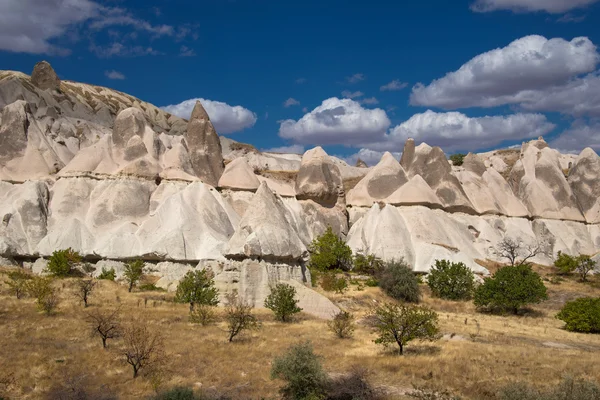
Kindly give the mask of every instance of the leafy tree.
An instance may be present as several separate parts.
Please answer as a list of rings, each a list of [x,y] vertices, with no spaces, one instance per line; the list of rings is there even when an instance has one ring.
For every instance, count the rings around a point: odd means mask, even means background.
[[[586,255],[581,255],[576,257],[565,254],[559,251],[557,255],[557,258],[554,263],[554,266],[558,268],[561,274],[569,274],[573,272],[577,272],[580,276],[581,281],[586,282],[589,274],[591,272],[596,268],[596,262]]]
[[[158,332],[152,332],[145,322],[134,322],[123,330],[123,337],[125,344],[125,352],[126,362],[132,366],[133,372],[133,378],[137,378],[141,369],[146,369],[151,370],[161,365],[165,361],[164,346],[164,340],[162,335]]]
[[[458,153],[451,155],[449,158],[453,165],[456,166],[462,166],[466,155],[461,153]]]
[[[52,287],[52,278],[37,276],[27,281],[26,292],[32,297],[36,299],[36,303],[39,309],[47,314],[51,314],[59,303],[59,299],[55,289]]]
[[[124,272],[124,276],[128,284],[128,291],[131,292],[133,288],[141,278],[144,272],[145,264],[141,259],[135,259],[137,260],[130,261],[125,265]]]
[[[456,263],[445,260],[436,260],[435,265],[431,270],[427,278],[427,282],[434,296],[452,300],[465,300],[471,298],[475,285],[474,274],[464,263],[460,262]]]
[[[346,278],[342,276],[338,277],[335,272],[331,271],[323,274],[321,281],[321,286],[324,290],[329,291],[334,291],[339,294],[343,294],[343,293],[348,287],[348,283]]]
[[[225,312],[229,336],[228,341],[232,343],[234,337],[246,330],[257,329],[261,326],[258,320],[252,313],[253,306],[250,305],[238,297],[237,293],[234,293],[227,296],[228,303],[226,307]]]
[[[564,275],[571,274],[577,267],[577,261],[576,257],[571,256],[560,251],[557,253],[557,257],[554,262],[554,266],[559,269],[560,273]]]
[[[272,363],[271,376],[272,379],[280,379],[286,382],[285,386],[281,390],[284,399],[302,400],[307,399],[321,399],[325,392],[327,381],[327,376],[322,366],[320,357],[314,353],[313,348],[310,342],[306,342],[291,346],[286,353],[279,357],[276,357]]]
[[[585,333],[600,333],[600,298],[583,297],[566,303],[556,317],[558,319],[564,321],[566,325],[565,328],[570,331]]]
[[[47,268],[47,271],[52,275],[56,277],[64,277],[69,276],[72,272],[73,268],[77,263],[81,262],[81,257],[78,252],[75,251],[70,248],[64,250],[55,250],[50,258]]]
[[[592,260],[589,256],[585,255],[580,255],[577,259],[577,266],[575,270],[580,276],[581,282],[587,282],[587,278],[590,272],[592,272],[596,267],[596,261]]]
[[[120,308],[116,308],[118,309],[110,310],[96,309],[87,314],[86,320],[88,321],[93,336],[100,336],[102,342],[103,348],[107,348],[107,340],[119,337],[121,331],[120,322]]]
[[[545,255],[546,251],[542,243],[537,243],[533,245],[525,245],[520,241],[507,237],[505,237],[497,246],[495,252],[498,257],[507,259],[511,266],[519,266],[528,264],[528,261],[536,256],[541,254]]]
[[[290,321],[292,315],[303,310],[297,306],[298,300],[295,298],[296,294],[296,289],[291,285],[283,283],[279,283],[270,289],[272,290],[265,300],[264,306],[274,312],[276,319],[285,322]]]
[[[382,271],[384,267],[384,262],[379,258],[372,254],[364,254],[361,252],[359,252],[354,255],[353,262],[353,267],[352,271],[360,274],[364,274],[374,276],[378,275]]]
[[[499,269],[493,276],[484,279],[484,283],[475,290],[474,303],[478,308],[486,308],[495,309],[503,312],[508,311],[516,314],[524,305],[538,303],[547,298],[546,288],[539,274],[533,271],[529,265],[506,266]]]
[[[322,271],[329,270],[342,270],[346,271],[350,269],[352,262],[352,251],[348,245],[339,237],[334,233],[331,227],[328,227],[325,233],[313,240],[309,248],[310,255],[309,268]]]
[[[350,338],[355,330],[354,315],[348,312],[342,310],[336,314],[332,320],[327,323],[329,330],[333,332],[336,336],[342,339],[346,338]]]
[[[83,279],[79,281],[78,280],[77,285],[76,296],[82,300],[84,304],[84,308],[88,306],[88,301],[89,297],[95,288],[97,283],[94,279]]]
[[[200,304],[212,306],[216,306],[219,302],[218,295],[218,291],[215,286],[213,272],[203,268],[202,270],[188,271],[179,283],[176,292],[175,301],[181,303],[190,303],[190,313],[194,308],[194,304]]]
[[[420,299],[420,289],[418,285],[418,279],[408,265],[402,260],[387,262],[384,269],[379,278],[379,286],[390,296],[395,299],[409,302],[418,303]]]
[[[114,281],[116,278],[116,272],[114,268],[111,268],[108,270],[103,267],[101,272],[98,277],[99,280],[107,280]]]
[[[398,345],[400,354],[402,355],[406,344],[415,339],[432,341],[438,339],[439,328],[438,325],[438,316],[436,312],[428,308],[414,305],[400,305],[392,303],[386,303],[376,307],[372,312],[371,321],[379,336],[375,341],[375,343],[386,345],[394,343]]]
[[[9,280],[4,282],[9,286],[10,292],[15,295],[17,299],[21,299],[27,292],[28,281],[32,279],[31,275],[19,269],[20,270],[10,271],[8,275]]]

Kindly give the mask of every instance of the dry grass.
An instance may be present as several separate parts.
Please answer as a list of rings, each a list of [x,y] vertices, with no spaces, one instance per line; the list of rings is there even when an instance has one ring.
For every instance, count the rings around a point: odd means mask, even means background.
[[[277,181],[281,181],[291,183],[295,182],[297,177],[298,171],[284,171],[262,170],[257,170],[258,174],[266,178],[269,178]]]
[[[600,371],[595,367],[600,346],[600,336],[568,333],[553,316],[567,298],[584,295],[600,295],[598,288],[568,279],[558,285],[548,284],[551,299],[523,317],[504,317],[476,313],[471,302],[452,302],[431,298],[426,289],[423,302],[439,312],[442,333],[453,338],[426,344],[410,343],[402,357],[373,343],[374,335],[363,319],[372,305],[388,299],[377,287],[360,290],[354,284],[343,296],[322,292],[345,309],[356,314],[358,325],[353,339],[337,339],[328,329],[325,322],[303,314],[296,323],[282,324],[274,321],[269,312],[257,309],[263,328],[245,335],[238,342],[228,343],[223,321],[207,328],[188,323],[188,306],[171,303],[172,294],[149,292],[127,293],[125,286],[102,280],[90,299],[91,307],[121,307],[125,321],[144,317],[151,327],[164,332],[168,359],[163,387],[183,385],[199,388],[216,387],[239,398],[276,398],[280,382],[269,379],[270,361],[292,344],[311,339],[317,353],[323,356],[326,369],[333,373],[344,373],[357,364],[369,369],[372,384],[386,388],[391,398],[399,398],[414,385],[446,388],[468,399],[491,398],[497,387],[513,380],[525,380],[536,385],[553,385],[565,374],[600,381]],[[85,375],[89,385],[96,388],[106,384],[123,399],[143,398],[153,393],[151,380],[144,377],[132,380],[132,371],[123,359],[121,340],[108,341],[109,349],[104,352],[99,338],[91,338],[85,319],[85,311],[73,294],[75,283],[72,279],[57,281],[62,300],[57,315],[48,317],[38,312],[32,299],[18,300],[5,294],[6,286],[1,278],[2,293],[0,297],[0,396],[5,377],[15,382],[7,395],[24,399],[41,399],[54,383],[68,376]]]

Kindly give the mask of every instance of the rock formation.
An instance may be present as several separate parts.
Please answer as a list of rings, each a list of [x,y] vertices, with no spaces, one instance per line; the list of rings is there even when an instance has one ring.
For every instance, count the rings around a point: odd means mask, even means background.
[[[45,61],[41,61],[36,64],[31,75],[31,80],[32,84],[42,90],[59,90],[61,82],[56,73],[49,63]]]
[[[582,151],[569,172],[568,181],[577,200],[579,206],[587,222],[591,224],[600,224],[600,158],[591,148],[587,148]]]
[[[330,160],[326,152],[320,146],[308,151],[303,155],[301,165],[297,175],[295,189],[297,198],[302,200],[309,199],[325,206],[332,206],[337,203],[339,190],[342,186],[342,181],[341,174],[338,167]]]

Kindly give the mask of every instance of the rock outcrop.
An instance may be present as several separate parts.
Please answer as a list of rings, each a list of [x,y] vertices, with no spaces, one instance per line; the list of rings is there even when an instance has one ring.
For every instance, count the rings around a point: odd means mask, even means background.
[[[365,177],[348,193],[347,202],[349,205],[370,207],[374,202],[384,200],[408,181],[405,171],[391,153],[386,152],[379,163],[369,171]]]
[[[260,185],[260,182],[247,162],[244,158],[237,158],[228,164],[218,182],[218,186],[222,188],[226,188],[238,190],[245,190],[256,191]]]
[[[36,64],[31,75],[31,82],[37,87],[42,90],[59,90],[61,82],[56,73],[49,63],[45,61],[41,61]]]
[[[577,202],[587,222],[591,224],[600,224],[600,158],[591,148],[587,148],[582,151],[569,172],[568,181],[577,200]]]
[[[337,203],[339,191],[342,187],[342,181],[341,174],[338,167],[330,160],[326,152],[320,146],[308,151],[303,155],[301,165],[297,175],[295,189],[297,198],[301,200],[309,199],[325,206],[333,206]]]

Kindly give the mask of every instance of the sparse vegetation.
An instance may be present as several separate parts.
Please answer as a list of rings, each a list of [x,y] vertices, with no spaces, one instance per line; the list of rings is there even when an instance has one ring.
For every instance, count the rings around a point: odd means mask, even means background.
[[[188,303],[190,306],[190,312],[194,311],[194,306],[197,304],[212,306],[216,306],[219,302],[218,295],[218,291],[215,286],[214,281],[214,276],[211,270],[203,269],[202,270],[188,271],[179,283],[176,292],[175,301],[181,303]]]
[[[501,241],[499,242],[495,251],[497,256],[508,260],[511,266],[516,266],[527,265],[531,259],[539,255],[546,255],[546,250],[543,243],[538,243],[531,245],[526,245],[516,239],[506,237]]]
[[[53,313],[58,305],[59,301],[60,301],[55,289],[52,285],[53,282],[51,278],[47,277],[36,276],[27,281],[27,291],[28,295],[36,299],[36,303],[39,309],[49,315]]]
[[[338,276],[334,271],[328,271],[330,272],[323,273],[321,277],[321,286],[324,290],[328,291],[332,291],[339,294],[343,294],[348,287],[348,283],[347,279],[343,276]]]
[[[217,314],[214,306],[203,304],[196,304],[190,312],[189,320],[193,323],[199,324],[203,326],[207,326],[215,322],[217,317]]]
[[[125,266],[124,271],[124,275],[125,279],[128,284],[128,291],[131,292],[133,288],[141,278],[144,272],[145,264],[142,260],[138,259],[137,260],[129,261]]]
[[[88,307],[88,303],[89,297],[93,291],[97,284],[97,282],[93,279],[82,279],[77,282],[77,287],[76,296],[84,303],[84,307]]]
[[[379,277],[379,285],[386,294],[395,299],[409,302],[418,303],[421,296],[417,278],[410,268],[402,259],[398,261],[391,261],[386,263],[383,271]]]
[[[501,400],[600,400],[600,386],[594,382],[581,379],[577,380],[570,377],[566,377],[556,387],[546,391],[540,390],[527,383],[523,382],[512,383],[507,385],[500,390],[497,397]]]
[[[53,276],[58,277],[65,277],[70,275],[73,271],[74,266],[81,261],[81,257],[78,252],[75,251],[70,248],[64,250],[58,250],[54,251],[48,262],[47,269],[48,273]]]
[[[554,266],[558,268],[561,274],[566,275],[575,272],[579,275],[582,282],[586,282],[588,280],[588,276],[596,267],[596,262],[586,255],[582,255],[575,257],[558,251],[557,258],[554,263]]]
[[[327,382],[327,376],[322,366],[320,357],[316,355],[310,342],[305,342],[291,346],[286,353],[281,356],[274,359],[272,363],[271,378],[283,380],[286,384],[281,388],[282,398],[287,399],[300,400],[317,399],[321,398],[325,393]]]
[[[353,333],[355,329],[355,319],[354,315],[346,311],[340,310],[333,318],[332,320],[327,322],[329,329],[333,333],[339,338],[343,339],[352,337]]]
[[[462,166],[466,155],[462,153],[458,153],[451,155],[449,158],[453,165],[456,166]]]
[[[243,300],[235,293],[228,295],[225,313],[227,324],[227,328],[229,336],[227,341],[232,342],[234,338],[244,331],[249,330],[257,329],[261,326],[258,320],[252,313],[253,307]]]
[[[87,314],[87,320],[90,326],[92,336],[99,336],[102,341],[103,348],[107,348],[107,340],[119,337],[121,329],[120,326],[120,308],[112,309],[100,309],[98,308]]]
[[[122,333],[125,344],[125,348],[124,352],[126,361],[133,368],[133,378],[137,378],[139,374],[140,370],[144,369],[151,372],[155,369],[161,367],[165,361],[164,344],[164,337],[158,332],[152,331],[144,321],[133,321],[130,325],[125,327]]]
[[[98,277],[99,280],[107,280],[114,281],[116,278],[116,272],[114,268],[106,269],[103,267]]]
[[[295,298],[296,294],[296,289],[291,285],[283,283],[279,283],[272,287],[270,293],[265,300],[264,307],[273,311],[277,320],[284,322],[289,322],[294,314],[298,313],[303,310],[297,306],[298,300]]]
[[[364,254],[361,252],[359,252],[354,255],[353,262],[353,266],[352,271],[359,274],[363,274],[367,275],[374,276],[378,275],[383,270],[384,266],[384,262],[379,258],[372,254]]]
[[[28,282],[33,277],[20,269],[12,271],[8,272],[8,281],[4,282],[9,286],[9,290],[11,294],[15,295],[17,299],[21,299],[25,295],[27,294],[27,288]]]
[[[333,232],[332,228],[328,227],[325,233],[313,240],[309,248],[310,255],[309,268],[321,271],[334,270],[346,271],[350,270],[352,263],[352,251],[345,241]]]
[[[556,318],[565,322],[565,328],[570,331],[585,333],[600,333],[600,298],[583,297],[566,303],[559,313],[557,314]]]
[[[464,263],[459,262],[455,263],[447,260],[435,260],[435,267],[432,267],[427,278],[427,283],[431,290],[434,296],[450,300],[467,300],[471,298],[474,290],[475,285],[474,274]]]

